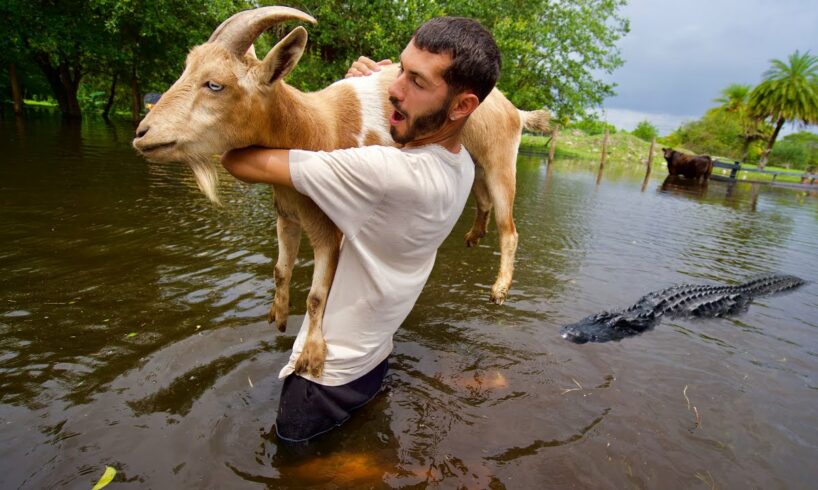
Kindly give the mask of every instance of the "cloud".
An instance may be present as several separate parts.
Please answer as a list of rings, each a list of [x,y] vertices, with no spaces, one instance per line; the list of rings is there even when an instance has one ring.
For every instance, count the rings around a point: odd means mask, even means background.
[[[818,2],[803,0],[764,1],[758,0],[690,0],[686,2],[647,0],[632,0],[622,13],[631,20],[631,32],[618,44],[626,63],[608,79],[618,84],[618,95],[607,100],[605,104],[610,117],[632,118],[634,113],[646,114],[655,125],[669,123],[674,117],[681,121],[694,114],[697,119],[709,108],[717,105],[712,101],[731,83],[757,84],[769,67],[771,58],[785,59],[797,49],[818,55]]]

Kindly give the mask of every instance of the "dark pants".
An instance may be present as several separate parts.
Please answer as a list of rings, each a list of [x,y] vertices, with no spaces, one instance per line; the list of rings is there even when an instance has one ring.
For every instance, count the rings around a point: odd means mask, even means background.
[[[388,362],[385,360],[367,374],[347,384],[338,386],[324,386],[294,374],[287,376],[283,384],[276,424],[276,434],[280,440],[291,443],[305,442],[342,424],[351,416],[351,412],[367,403],[379,392],[388,368]]]

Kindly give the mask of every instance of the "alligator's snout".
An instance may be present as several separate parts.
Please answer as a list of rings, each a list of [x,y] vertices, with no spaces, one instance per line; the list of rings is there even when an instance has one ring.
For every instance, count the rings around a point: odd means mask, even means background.
[[[570,325],[563,328],[561,332],[561,336],[565,339],[574,343],[581,344],[587,343],[590,340],[587,335],[573,328],[572,329],[573,325]]]

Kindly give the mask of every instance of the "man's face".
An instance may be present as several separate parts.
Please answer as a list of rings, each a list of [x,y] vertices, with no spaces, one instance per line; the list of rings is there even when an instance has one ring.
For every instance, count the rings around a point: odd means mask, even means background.
[[[449,93],[448,85],[442,77],[453,60],[450,54],[434,54],[416,47],[413,40],[400,55],[401,71],[398,77],[389,88],[390,101],[395,109],[390,118],[390,132],[393,139],[400,144],[406,144],[435,132],[443,126],[448,118],[449,107],[452,97]]]

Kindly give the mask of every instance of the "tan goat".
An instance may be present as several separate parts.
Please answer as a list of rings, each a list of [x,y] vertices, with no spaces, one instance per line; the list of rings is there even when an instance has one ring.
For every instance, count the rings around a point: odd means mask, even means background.
[[[386,90],[397,75],[397,67],[387,67],[374,76],[345,79],[315,93],[303,93],[282,81],[298,62],[307,43],[307,30],[298,26],[272,48],[262,62],[256,58],[252,45],[259,35],[277,23],[288,20],[315,21],[310,15],[288,7],[263,7],[234,14],[214,31],[208,42],[190,50],[184,72],[139,125],[132,145],[150,161],[158,162],[182,161],[192,166],[200,189],[213,201],[217,202],[217,174],[212,157],[231,149],[252,146],[325,150],[371,145],[394,145],[389,133],[388,118],[392,111]],[[548,130],[548,111],[519,112],[496,88],[471,116],[464,132],[464,143],[477,165],[473,190],[477,204],[477,216],[465,239],[468,246],[475,246],[485,234],[489,213],[493,205],[501,240],[501,269],[491,292],[491,300],[499,304],[505,300],[511,281],[518,238],[512,214],[515,191],[516,156],[522,129]],[[289,285],[303,228],[314,248],[315,266],[307,306],[310,321],[307,341],[295,369],[320,377],[326,352],[320,325],[337,264],[342,234],[311,200],[290,188],[275,186],[279,254],[274,273],[276,289],[268,320],[283,331],[288,317]]]

